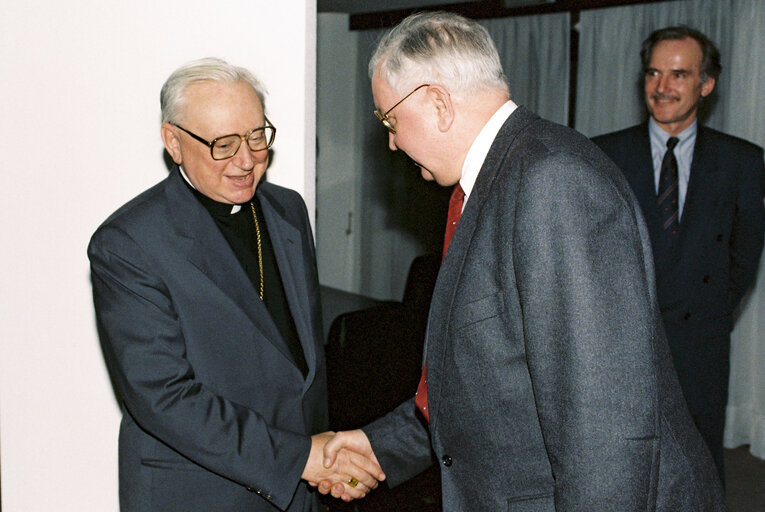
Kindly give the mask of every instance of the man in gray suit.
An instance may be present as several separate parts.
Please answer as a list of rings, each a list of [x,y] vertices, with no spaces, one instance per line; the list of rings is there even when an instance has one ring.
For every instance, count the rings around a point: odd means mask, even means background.
[[[445,511],[708,511],[725,509],[721,486],[708,451],[690,419],[672,364],[657,306],[649,236],[638,205],[619,169],[590,141],[570,129],[550,123],[512,102],[496,49],[486,30],[476,23],[446,12],[411,15],[382,39],[369,65],[377,116],[389,130],[389,147],[405,151],[418,165],[424,178],[464,191],[461,218],[457,192],[446,228],[456,225],[437,280],[427,330],[423,380],[415,397],[361,430],[340,433],[325,446],[325,465],[331,464],[338,447],[350,447],[365,455],[375,454],[392,485],[413,477],[436,459],[441,468],[443,502]],[[322,482],[320,492],[342,492]]]
[[[310,487],[325,478],[337,483],[346,499],[362,497],[382,476],[378,465],[357,454],[346,452],[341,463],[328,470],[321,465],[321,449],[329,434],[320,434],[327,427],[326,372],[321,335],[319,293],[313,241],[305,205],[298,193],[266,182],[262,182],[276,130],[264,114],[264,86],[248,71],[217,59],[203,59],[177,69],[162,88],[162,139],[175,164],[168,177],[117,210],[96,231],[88,248],[97,321],[105,355],[124,412],[119,437],[120,510],[133,512],[318,511],[318,499]]]

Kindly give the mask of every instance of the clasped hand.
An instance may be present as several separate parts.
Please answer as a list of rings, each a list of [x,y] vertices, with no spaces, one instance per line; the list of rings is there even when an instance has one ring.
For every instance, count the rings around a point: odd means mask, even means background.
[[[328,432],[312,436],[311,451],[302,476],[311,486],[317,487],[321,494],[328,494],[346,501],[365,497],[368,492],[377,487],[378,483],[386,478],[366,436],[361,430],[340,433]],[[354,487],[351,482],[358,482]]]

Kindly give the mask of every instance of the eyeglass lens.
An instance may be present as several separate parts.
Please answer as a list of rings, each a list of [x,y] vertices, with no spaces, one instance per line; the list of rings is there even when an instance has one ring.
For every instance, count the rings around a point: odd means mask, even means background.
[[[242,137],[235,135],[230,135],[215,140],[212,145],[212,157],[217,160],[231,157],[236,154],[241,144]],[[275,132],[273,128],[269,126],[253,130],[246,140],[251,151],[261,151],[269,148],[273,142]]]

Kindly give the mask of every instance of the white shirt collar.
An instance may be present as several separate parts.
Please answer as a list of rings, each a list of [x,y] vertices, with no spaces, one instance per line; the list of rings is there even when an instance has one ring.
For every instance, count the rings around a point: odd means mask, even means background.
[[[648,123],[649,125],[649,132],[651,139],[656,141],[660,146],[662,154],[667,150],[666,144],[670,136],[651,116]],[[678,149],[687,143],[691,139],[695,140],[695,136],[698,129],[698,119],[694,119],[694,121],[686,128],[681,132],[675,136],[679,140],[676,147]]]
[[[471,146],[466,156],[463,164],[461,178],[459,182],[465,194],[463,205],[463,210],[471,193],[480,170],[491,147],[499,131],[509,116],[517,109],[517,105],[511,100],[507,100],[492,116],[481,130]]]

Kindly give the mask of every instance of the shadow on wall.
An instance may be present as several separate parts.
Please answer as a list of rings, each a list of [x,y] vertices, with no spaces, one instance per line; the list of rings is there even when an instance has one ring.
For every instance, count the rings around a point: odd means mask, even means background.
[[[385,301],[370,307],[341,314],[331,323],[326,348],[330,428],[335,431],[357,428],[383,415],[413,396],[420,379],[422,355],[430,303],[440,264],[440,253],[416,257],[410,268],[402,301]],[[440,468],[436,463],[417,477],[393,489],[389,489],[384,483],[363,500],[349,504],[328,500],[329,510],[333,512],[381,512],[394,510],[400,512],[436,512],[441,509]],[[374,390],[374,393],[355,394],[350,407],[348,390]]]
[[[425,181],[418,166],[401,151],[391,152],[391,165],[390,182],[383,192],[382,198],[388,208],[389,226],[393,229],[400,229],[419,241],[422,245],[424,253],[437,253],[441,250],[451,187],[442,187],[434,181]]]
[[[384,279],[403,282],[410,261],[418,254],[441,253],[449,198],[451,187],[442,187],[433,181],[424,180],[420,170],[403,151],[390,151],[387,142],[387,135],[380,125],[379,129],[369,130],[364,145],[364,161],[361,167],[363,175],[361,180],[362,196],[361,225],[362,267],[373,273],[377,267],[374,263],[381,254],[394,255],[401,260],[400,264],[392,264],[391,274]],[[384,276],[366,277],[372,281],[381,280]],[[381,240],[381,235],[389,238]]]

